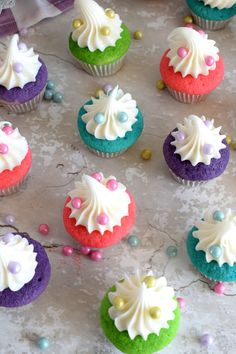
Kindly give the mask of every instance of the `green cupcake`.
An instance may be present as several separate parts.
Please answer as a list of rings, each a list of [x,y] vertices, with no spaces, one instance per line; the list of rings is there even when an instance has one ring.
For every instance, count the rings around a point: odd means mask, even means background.
[[[138,271],[136,275],[130,276],[126,275],[122,281],[118,282],[107,292],[102,301],[100,309],[100,320],[102,329],[106,337],[122,352],[128,354],[151,354],[161,350],[165,347],[173,340],[177,333],[180,320],[180,309],[175,297],[173,288],[167,286],[167,282],[165,278],[161,277],[157,279],[150,273],[144,276]]]
[[[75,6],[80,11],[81,17],[74,20],[72,25],[74,29],[70,34],[69,39],[69,50],[71,54],[76,61],[85,71],[92,75],[101,77],[115,74],[122,66],[127,52],[131,43],[131,36],[129,30],[121,21],[119,15],[115,13],[112,9],[107,9],[105,10],[92,0],[75,0]]]

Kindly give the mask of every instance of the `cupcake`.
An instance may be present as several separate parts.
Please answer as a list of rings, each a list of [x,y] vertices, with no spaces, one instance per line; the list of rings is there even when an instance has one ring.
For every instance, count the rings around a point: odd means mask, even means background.
[[[178,123],[176,128],[166,137],[163,147],[163,152],[165,160],[172,175],[179,183],[191,186],[198,185],[217,177],[223,173],[229,161],[229,147],[226,142],[225,135],[220,134],[221,127],[214,128],[214,119],[209,120],[202,116],[201,118],[195,115],[191,115],[184,119],[183,124]]]
[[[190,9],[194,19],[195,23],[204,29],[209,30],[217,30],[223,28],[233,17],[236,13],[236,0],[186,0],[187,4]]]
[[[100,92],[98,97],[93,97],[80,108],[78,116],[78,128],[82,140],[89,149],[91,151],[99,156],[109,158],[118,156],[124,152],[135,143],[141,134],[143,129],[143,116],[135,101],[129,93],[124,93],[117,85],[113,90],[109,90],[107,94],[101,91]]]
[[[101,248],[113,245],[128,234],[134,223],[136,207],[132,196],[123,184],[119,183],[116,178],[112,176],[105,178],[102,173],[97,172],[90,175],[83,175],[81,182],[75,182],[75,189],[69,192],[64,207],[63,214],[64,224],[67,231],[75,240],[79,241],[82,245],[90,247]]]
[[[34,53],[33,48],[28,49],[25,43],[19,42],[19,37],[16,33],[11,39],[9,47],[6,53],[5,59],[0,67],[0,105],[3,105],[9,112],[20,113],[28,112],[35,109],[42,100],[47,81],[47,77],[48,75],[46,66],[40,58]]]
[[[227,211],[217,210],[212,213],[208,213],[205,218],[196,223],[194,227],[189,231],[187,239],[187,252],[192,263],[197,270],[208,279],[220,282],[236,282],[236,276],[236,213],[229,209]]]
[[[41,244],[31,238],[25,233],[8,233],[0,238],[0,307],[17,307],[29,304],[30,303],[40,296],[47,286],[50,278],[51,270],[49,260],[45,251]]]
[[[177,100],[184,103],[195,103],[202,100],[219,85],[223,79],[224,73],[224,64],[223,60],[219,54],[219,50],[215,45],[215,41],[209,40],[207,35],[201,30],[198,31],[192,28],[184,27],[179,27],[172,31],[168,38],[169,48],[164,54],[160,63],[160,70],[162,78],[172,96]]]
[[[21,135],[17,127],[14,129],[11,123],[4,121],[0,121],[0,196],[9,195],[19,190],[19,188],[26,178],[30,170],[32,162],[32,158],[31,151],[25,138],[21,136]]]
[[[105,335],[121,352],[129,354],[149,354],[154,353],[164,348],[173,340],[177,333],[180,320],[180,310],[172,287],[167,286],[167,282],[165,277],[155,278],[151,272],[144,275],[137,271],[136,275],[129,276],[125,275],[123,279],[110,288],[103,298],[100,309],[100,324]]]
[[[75,0],[75,6],[80,13],[80,18],[75,19],[73,22],[73,30],[69,38],[69,51],[77,63],[87,72],[92,75],[101,77],[115,74],[121,67],[123,65],[124,59],[131,43],[131,36],[128,29],[117,14],[111,9],[107,9],[105,10],[92,0]]]

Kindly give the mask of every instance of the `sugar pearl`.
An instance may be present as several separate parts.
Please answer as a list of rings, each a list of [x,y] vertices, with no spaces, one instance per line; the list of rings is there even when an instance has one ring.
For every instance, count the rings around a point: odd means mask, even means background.
[[[214,65],[215,61],[215,60],[212,56],[208,56],[205,58],[205,62],[207,66],[211,66]]]
[[[184,298],[180,297],[178,297],[177,300],[179,304],[180,309],[182,310],[186,309],[185,308],[186,303]]]
[[[168,246],[166,250],[166,254],[171,258],[176,257],[178,252],[177,247],[172,245],[170,246]]]
[[[101,27],[100,31],[103,36],[109,36],[111,31],[109,27],[108,26],[105,26]]]
[[[157,80],[156,83],[156,87],[158,90],[162,90],[166,88],[166,86],[163,80]]]
[[[211,345],[213,343],[214,339],[212,335],[207,333],[203,335],[202,335],[200,340],[202,345],[207,346]]]
[[[13,64],[13,69],[17,74],[18,72],[18,74],[23,72],[24,68],[23,64],[22,64],[18,62],[17,62]]]
[[[63,255],[68,256],[72,256],[74,250],[72,246],[66,245],[67,246],[63,246],[62,251]]]
[[[155,286],[156,282],[156,281],[155,277],[151,276],[146,276],[143,281],[146,285],[148,287],[146,288],[151,288]]]
[[[128,114],[125,112],[119,112],[117,115],[117,119],[120,121],[118,122],[125,123],[128,121]]]
[[[90,257],[92,260],[97,262],[102,260],[102,255],[101,251],[97,250],[95,251],[91,251],[90,256]]]
[[[21,267],[20,263],[13,261],[11,261],[8,265],[8,271],[13,274],[17,274],[21,271]]]
[[[184,17],[184,23],[188,24],[192,24],[193,22],[193,17],[189,15],[188,15]]]
[[[101,225],[107,225],[109,221],[109,217],[104,213],[100,213],[97,217],[97,223]]]
[[[128,237],[128,242],[131,247],[137,247],[140,243],[140,241],[138,237],[134,235],[132,235]]]
[[[217,282],[214,286],[214,288],[213,288],[215,293],[219,295],[223,295],[225,291],[225,287],[224,283],[220,282],[218,284]]]
[[[55,89],[55,85],[54,81],[50,80],[48,80],[47,83],[46,87],[48,90],[52,90]]]
[[[44,337],[40,337],[37,341],[37,343],[36,343],[38,348],[42,350],[44,350],[48,348],[49,347],[49,343],[48,339]]]
[[[105,121],[105,117],[103,113],[96,113],[94,117],[94,120],[96,124],[103,124]]]
[[[135,31],[133,35],[134,39],[139,40],[143,38],[143,32],[140,30],[136,30],[138,31]]]
[[[45,236],[49,234],[49,228],[48,224],[40,224],[38,228],[39,233]]]
[[[15,223],[15,217],[12,215],[6,215],[5,218],[5,223],[8,225],[14,225]]]
[[[2,129],[3,132],[7,135],[11,135],[12,134],[14,130],[12,126],[8,125],[6,127],[5,125]]]
[[[6,233],[3,237],[3,241],[6,243],[9,243],[13,238],[14,240],[15,235],[14,234],[9,232],[10,233]]]
[[[178,47],[177,53],[180,58],[183,58],[187,56],[188,52],[186,48],[182,47],[180,47],[179,49]]]
[[[107,94],[111,91],[113,90],[113,85],[109,83],[108,83],[106,84],[102,87],[102,88],[105,94]]]
[[[91,178],[92,177],[98,181],[99,182],[103,181],[102,180],[102,174],[98,172],[94,172],[96,173],[91,174]]]
[[[0,154],[5,155],[3,154],[7,154],[9,150],[8,145],[1,143],[0,146]]]
[[[60,92],[56,92],[54,93],[52,98],[53,102],[57,103],[61,103],[63,101],[64,97],[63,93]]]
[[[145,149],[141,151],[141,158],[144,160],[150,160],[152,156],[152,151],[149,149]]]
[[[223,221],[225,217],[224,213],[220,210],[216,210],[213,214],[213,219],[217,221]]]
[[[122,310],[123,306],[124,308],[125,303],[124,299],[122,297],[118,296],[116,296],[115,298],[114,296],[112,303],[114,307],[118,310]]]
[[[214,258],[218,259],[222,254],[222,248],[218,245],[215,244],[215,245],[210,246],[209,251],[209,252],[212,256]]]
[[[203,147],[203,153],[206,155],[212,155],[214,151],[214,148],[212,144],[205,144]]]
[[[110,191],[115,191],[118,187],[118,183],[116,179],[111,179],[107,181],[106,186]]]
[[[83,255],[89,255],[91,251],[91,248],[87,246],[81,246],[80,249],[80,253]]]
[[[82,200],[80,198],[76,197],[72,199],[71,204],[73,208],[78,209],[80,208],[82,204]]]
[[[178,141],[183,141],[186,137],[184,133],[185,132],[179,131],[177,131],[175,135],[175,139]]]
[[[43,98],[48,101],[52,100],[53,94],[54,96],[54,91],[50,89],[46,89],[44,93],[44,94]]]
[[[24,42],[20,42],[18,45],[19,50],[24,51],[26,51],[27,50],[27,46]]]

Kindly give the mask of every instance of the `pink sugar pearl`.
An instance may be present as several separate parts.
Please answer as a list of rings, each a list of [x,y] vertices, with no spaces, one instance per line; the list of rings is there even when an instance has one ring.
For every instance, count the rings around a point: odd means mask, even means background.
[[[183,47],[179,47],[181,48],[178,48],[177,53],[180,58],[182,58],[186,57],[186,56],[188,53],[187,49]]]
[[[200,35],[205,36],[205,32],[201,29],[199,29],[198,32]]]
[[[66,256],[72,256],[74,250],[72,246],[66,245],[67,246],[63,246],[62,251],[63,255]]]
[[[80,249],[80,253],[83,255],[89,255],[91,251],[91,248],[87,246],[81,246]]]
[[[7,154],[9,150],[8,145],[1,143],[0,146],[0,154],[5,155],[3,154]]]
[[[225,291],[225,287],[224,283],[218,282],[220,283],[216,283],[214,286],[214,292],[219,295],[223,295]]]
[[[91,251],[90,256],[91,260],[95,261],[97,262],[102,260],[102,255],[101,251],[95,250],[97,251]]]
[[[205,62],[207,66],[211,66],[215,63],[215,59],[211,56],[207,56],[205,59]]]
[[[104,213],[102,213],[97,216],[97,220],[98,224],[102,225],[106,225],[109,221],[109,217]]]
[[[184,298],[180,297],[178,297],[177,300],[179,304],[180,309],[182,310],[186,309],[185,308],[186,303]]]
[[[80,198],[76,197],[72,199],[71,204],[73,208],[78,209],[80,208],[82,204],[82,200]]]
[[[48,224],[40,224],[38,228],[39,233],[46,236],[47,235],[49,234],[49,228]]]
[[[11,135],[13,133],[13,129],[12,126],[11,126],[7,125],[9,126],[4,126],[2,129],[3,132],[7,135]]]
[[[109,190],[114,191],[118,188],[118,183],[116,179],[111,179],[107,181],[106,186]]]
[[[102,178],[102,177],[101,173],[97,172],[96,172],[92,174],[91,173],[91,177],[95,178],[97,181],[101,182]]]

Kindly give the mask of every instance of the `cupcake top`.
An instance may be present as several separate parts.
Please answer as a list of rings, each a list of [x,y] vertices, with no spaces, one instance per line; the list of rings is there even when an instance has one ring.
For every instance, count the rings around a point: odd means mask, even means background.
[[[199,117],[195,115],[191,115],[184,119],[184,124],[177,123],[177,129],[170,134],[174,137],[174,141],[171,142],[171,145],[175,145],[176,149],[174,153],[180,155],[182,161],[188,160],[194,167],[199,163],[203,163],[208,166],[213,158],[218,159],[221,157],[220,150],[226,148],[226,144],[222,143],[226,136],[221,134],[220,133],[221,127],[214,128],[214,119],[209,120],[204,117],[205,116]]]
[[[128,131],[132,131],[132,125],[137,121],[136,117],[138,113],[136,102],[129,93],[125,93],[117,86],[112,90],[107,93],[109,94],[100,93],[99,97],[92,97],[92,104],[86,104],[84,107],[87,113],[86,113],[81,117],[84,123],[86,123],[86,128],[87,132],[93,135],[98,139],[115,140],[118,138],[123,138]]]
[[[34,252],[34,246],[29,243],[27,239],[17,234],[8,233],[1,237],[0,238],[0,292],[8,288],[12,291],[17,291],[21,289],[24,285],[31,281],[35,274],[35,270],[38,264],[36,260],[37,253]]]
[[[28,144],[25,138],[22,136],[17,128],[14,129],[11,123],[6,121],[1,121],[0,124],[0,173],[6,170],[12,171],[16,166],[19,166],[27,154],[28,150]]]
[[[40,68],[42,64],[39,60],[39,56],[35,54],[33,48],[28,49],[25,43],[20,43],[18,33],[12,36],[8,49],[6,53],[5,59],[0,67],[0,84],[9,90],[13,88],[18,87],[22,88],[28,83],[36,81],[36,77]]]
[[[167,286],[167,282],[165,277],[155,278],[152,272],[144,275],[137,271],[136,275],[131,276],[125,275],[123,280],[115,283],[116,291],[114,292],[109,292],[108,297],[112,305],[109,309],[109,317],[114,320],[114,324],[119,331],[123,331],[127,330],[130,338],[132,340],[139,335],[146,341],[149,334],[154,334],[159,335],[161,328],[169,328],[168,321],[173,320],[175,316],[174,312],[177,307],[177,303],[174,297],[174,291],[172,287]]]
[[[230,8],[236,4],[236,0],[201,0],[203,1],[205,5],[208,5],[212,8],[218,8],[220,10],[227,8]]]
[[[231,266],[233,266],[236,261],[236,214],[229,208],[225,214],[222,210],[217,210],[212,214],[206,215],[204,219],[196,223],[197,230],[193,232],[193,236],[199,240],[196,246],[196,250],[205,252],[205,256],[208,263],[212,261],[216,261],[220,267],[225,263]]]
[[[208,35],[201,30],[198,31],[192,28],[184,27],[179,27],[172,31],[168,37],[169,46],[170,50],[168,51],[167,56],[170,60],[168,65],[173,67],[175,73],[180,72],[183,77],[190,75],[196,79],[200,74],[207,76],[211,70],[215,70],[216,66],[216,63],[219,59],[219,49],[215,45],[215,40],[208,40]]]
[[[114,176],[112,176],[105,178],[102,173],[95,173],[90,176],[88,175],[83,175],[81,182],[75,182],[75,189],[68,193],[69,197],[71,198],[67,205],[67,207],[71,209],[70,218],[75,218],[76,221],[75,226],[81,225],[85,226],[90,233],[96,230],[102,234],[106,231],[113,231],[113,227],[121,225],[121,219],[129,214],[129,205],[131,201],[124,185],[118,182]]]
[[[119,15],[115,13],[112,9],[107,9],[105,10],[94,1],[92,0],[75,0],[75,7],[79,10],[81,18],[74,21],[73,24],[74,30],[72,33],[72,39],[77,43],[79,47],[83,48],[87,47],[92,53],[96,50],[104,51],[107,47],[111,46],[115,46],[117,40],[121,38],[121,33],[123,30],[121,26],[122,22],[120,19]]]

